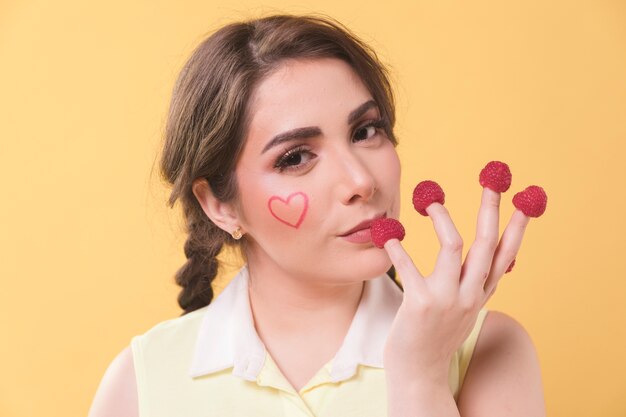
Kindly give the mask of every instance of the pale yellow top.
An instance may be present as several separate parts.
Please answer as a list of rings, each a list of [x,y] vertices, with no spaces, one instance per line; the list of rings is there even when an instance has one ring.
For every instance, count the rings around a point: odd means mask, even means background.
[[[227,416],[282,417],[381,417],[387,414],[387,390],[382,358],[385,341],[395,314],[402,300],[402,291],[385,275],[365,282],[363,295],[353,321],[341,347],[333,358],[298,392],[287,381],[266,350],[255,329],[248,298],[248,272],[245,266],[212,303],[208,306],[177,318],[159,323],[142,335],[136,336],[131,341],[138,392],[140,417],[223,417]],[[450,387],[456,399],[468,367],[479,332],[487,312],[483,309],[471,334],[454,356],[450,369]]]

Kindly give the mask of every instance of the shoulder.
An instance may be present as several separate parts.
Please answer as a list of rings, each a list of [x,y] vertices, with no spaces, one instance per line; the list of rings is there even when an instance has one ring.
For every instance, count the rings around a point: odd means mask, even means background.
[[[486,315],[479,337],[476,348],[476,353],[482,349],[496,346],[503,341],[513,344],[512,342],[522,343],[527,348],[534,348],[529,334],[523,326],[516,320],[505,313],[497,311],[490,310]]]
[[[132,352],[130,346],[120,352],[113,360],[105,372],[96,393],[89,412],[89,417],[102,417],[107,416],[130,417],[136,417],[139,415],[138,408],[138,400]]]
[[[171,353],[170,349],[190,349],[195,345],[195,341],[203,320],[207,307],[205,307],[175,318],[162,321],[156,324],[143,333],[133,337],[131,341],[131,347],[134,354],[135,362],[135,368],[142,365],[143,361],[166,354]]]
[[[190,356],[195,348],[199,332],[200,332],[207,307],[205,307],[181,316],[160,322],[155,325],[142,334],[135,336],[131,339],[131,344],[139,386],[150,377],[146,372],[150,373],[155,363],[165,365],[163,358],[185,358]],[[167,362],[173,364],[172,360]]]
[[[108,367],[103,376],[91,406],[89,417],[117,416],[122,417],[139,416],[139,392],[144,392],[146,384],[153,375],[155,369],[154,365],[159,364],[170,367],[186,366],[188,362],[171,360],[171,358],[187,358],[194,348],[198,330],[207,306],[182,316],[162,321],[150,328],[142,334],[133,337],[130,344],[115,357]],[[156,369],[163,369],[159,365]]]
[[[458,402],[460,414],[465,417],[482,416],[545,416],[545,408],[539,361],[535,347],[529,334],[520,323],[505,313],[494,311],[489,311],[482,326],[463,385],[461,389]]]
[[[203,318],[204,314],[207,310],[209,306],[206,306],[201,308],[180,316],[164,320],[155,324],[139,337],[148,335],[175,332],[181,329],[188,328],[192,328],[200,324]]]

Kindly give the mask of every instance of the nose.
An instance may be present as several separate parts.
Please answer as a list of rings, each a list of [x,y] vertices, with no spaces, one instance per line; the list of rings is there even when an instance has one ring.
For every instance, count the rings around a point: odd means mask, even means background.
[[[363,158],[352,152],[348,151],[342,153],[338,159],[337,169],[339,170],[336,186],[342,203],[346,205],[353,204],[359,202],[368,202],[376,192],[376,181],[372,171],[375,167],[370,166]]]

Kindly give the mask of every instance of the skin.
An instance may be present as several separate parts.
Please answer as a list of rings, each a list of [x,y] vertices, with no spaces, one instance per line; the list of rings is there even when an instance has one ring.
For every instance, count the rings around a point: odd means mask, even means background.
[[[395,149],[382,130],[363,126],[381,116],[374,106],[351,124],[347,120],[350,113],[364,103],[372,100],[372,96],[348,65],[339,60],[289,61],[259,85],[251,100],[252,118],[244,149],[236,167],[239,196],[237,203],[218,203],[203,189],[198,193],[208,215],[227,232],[238,226],[246,233],[248,266],[251,278],[250,299],[258,334],[288,380],[298,389],[325,363],[331,359],[340,346],[358,306],[365,280],[380,276],[392,266],[388,256],[371,244],[354,244],[339,237],[362,221],[382,215],[397,218],[399,214],[400,163]],[[308,196],[307,214],[297,228],[279,222],[267,207],[270,199],[280,195],[284,199],[299,191]],[[273,137],[280,133],[301,127],[318,127],[321,133],[312,137],[286,142],[264,151]],[[276,162],[292,149],[305,149],[288,160],[289,164],[281,169],[276,168]],[[345,268],[345,259],[352,260],[351,268]],[[310,360],[300,361],[303,353]],[[319,339],[327,342],[320,347]],[[385,165],[385,170],[375,169]]]
[[[519,250],[528,218],[516,210],[500,241],[498,227],[500,194],[487,189],[483,190],[475,240],[462,263],[462,240],[446,208],[437,202],[426,208],[442,247],[433,273],[425,280],[397,239],[390,240],[382,250],[368,244],[355,244],[339,237],[362,221],[381,214],[398,219],[399,205],[400,164],[395,149],[380,129],[361,127],[379,116],[377,108],[371,108],[350,126],[345,119],[355,108],[372,98],[368,91],[348,65],[336,59],[287,61],[257,87],[250,104],[253,115],[243,152],[235,170],[240,192],[237,200],[226,204],[215,199],[203,179],[194,183],[194,192],[208,217],[228,233],[240,227],[248,244],[247,257],[251,280],[249,294],[257,332],[287,379],[298,390],[337,352],[360,302],[364,280],[372,279],[387,271],[393,262],[405,287],[404,299],[393,324],[384,352],[385,371],[388,383],[389,416],[545,416],[538,359],[531,340],[521,325],[503,313],[490,312],[485,320],[457,405],[447,385],[447,372],[452,354],[458,349],[473,327],[479,310],[492,295],[500,278]],[[132,356],[128,347],[113,361],[98,390],[90,416],[110,415],[137,416]],[[286,200],[295,193],[305,193],[308,200],[307,212],[297,228],[277,220],[268,203],[274,196]],[[263,151],[274,136],[292,128],[318,126],[320,133],[310,138],[290,141]],[[288,158],[290,167],[280,170],[275,161],[296,145],[305,150]]]
[[[282,223],[294,228],[298,229],[305,218],[308,208],[308,195],[302,192],[295,192],[284,198],[277,196],[272,196],[268,201],[268,207],[273,217]]]

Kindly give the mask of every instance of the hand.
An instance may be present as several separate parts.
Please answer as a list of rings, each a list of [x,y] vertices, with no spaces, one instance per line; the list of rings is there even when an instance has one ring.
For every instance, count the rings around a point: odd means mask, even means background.
[[[493,294],[500,279],[516,256],[521,244],[525,229],[530,219],[520,211],[516,209],[499,242],[499,214],[500,194],[484,187],[477,223],[476,237],[462,265],[463,242],[446,208],[438,203],[431,204],[426,210],[432,221],[441,246],[433,273],[424,279],[397,239],[390,239],[384,247],[401,278],[404,289],[403,301],[393,322],[384,350],[385,370],[404,381],[411,381],[417,378],[447,384],[449,368],[452,357],[472,331],[479,312]]]

